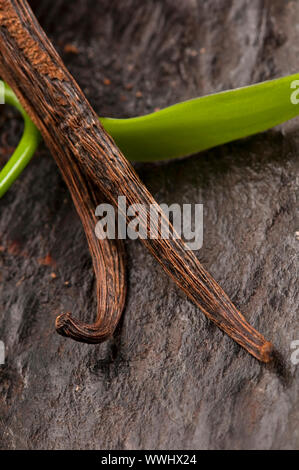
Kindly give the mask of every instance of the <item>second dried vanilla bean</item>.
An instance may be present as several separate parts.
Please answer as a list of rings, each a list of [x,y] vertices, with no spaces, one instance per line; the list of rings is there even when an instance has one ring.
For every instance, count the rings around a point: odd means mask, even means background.
[[[88,343],[99,343],[104,341],[112,335],[118,323],[122,313],[125,301],[126,293],[125,266],[124,260],[125,256],[123,243],[121,240],[97,239],[94,229],[96,223],[95,208],[101,194],[92,181],[83,173],[78,164],[68,162],[63,154],[58,163],[63,176],[66,182],[83,225],[91,254],[96,278],[97,306],[97,317],[95,323],[89,324],[75,318],[69,313],[61,314],[56,320],[56,329],[59,334],[70,337],[77,341]]]
[[[0,0],[0,73],[12,87],[26,110],[41,132],[60,168],[66,161],[71,165],[74,161],[98,185],[107,200],[116,206],[119,194],[125,196],[128,206],[137,203],[143,205],[143,215],[144,229],[148,231],[147,222],[149,206],[154,204],[161,217],[166,219],[160,208],[108,134],[104,131],[91,107],[75,81],[69,73],[38,23],[25,0]],[[262,335],[249,325],[217,283],[203,267],[192,251],[186,251],[184,242],[180,239],[176,240],[164,240],[159,238],[142,240],[144,244],[160,263],[164,269],[209,318],[257,359],[267,362],[271,359],[272,346]],[[72,320],[67,317],[61,328],[68,328],[68,322]]]

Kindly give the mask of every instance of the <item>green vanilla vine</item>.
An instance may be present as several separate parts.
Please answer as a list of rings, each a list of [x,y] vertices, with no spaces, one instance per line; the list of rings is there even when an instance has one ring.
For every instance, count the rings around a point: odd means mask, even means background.
[[[106,131],[111,135],[128,160],[145,162],[172,159],[189,155],[226,143],[264,131],[293,118],[299,115],[299,73],[285,77],[245,87],[209,95],[182,102],[150,114],[134,118],[123,119],[107,118],[99,118]],[[5,103],[13,106],[20,111],[24,120],[24,131],[21,139],[13,154],[0,173],[0,198],[3,196],[27,165],[38,147],[41,137],[39,132],[22,107],[14,93],[6,83],[0,81],[0,85],[4,88],[4,97]]]
[[[27,114],[19,102],[16,96],[9,86],[4,82],[0,83],[4,89],[4,100],[5,104],[14,106],[21,114],[24,120],[24,129],[23,134],[19,143],[13,154],[0,173],[0,199],[4,195],[28,164],[33,156],[38,146],[41,139],[40,133]]]

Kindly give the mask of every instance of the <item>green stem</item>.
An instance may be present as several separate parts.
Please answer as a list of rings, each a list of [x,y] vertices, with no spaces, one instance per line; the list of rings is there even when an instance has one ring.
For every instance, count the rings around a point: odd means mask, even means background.
[[[4,91],[5,103],[14,106],[22,114],[24,121],[24,129],[22,137],[18,145],[13,154],[0,173],[0,199],[4,195],[13,183],[26,167],[33,156],[38,146],[41,137],[38,130],[24,110],[15,95],[7,84],[4,83]]]
[[[210,95],[179,103],[156,112],[140,117],[124,119],[100,118],[103,125],[127,158],[134,161],[152,161],[176,158],[196,153],[212,147],[255,134],[264,131],[299,115],[299,74],[281,78],[246,87]],[[29,162],[35,152],[40,140],[39,132],[26,113],[10,88],[5,84],[5,102],[14,106],[22,113],[25,122],[24,131],[21,141],[10,159],[0,173],[0,198],[2,197]]]

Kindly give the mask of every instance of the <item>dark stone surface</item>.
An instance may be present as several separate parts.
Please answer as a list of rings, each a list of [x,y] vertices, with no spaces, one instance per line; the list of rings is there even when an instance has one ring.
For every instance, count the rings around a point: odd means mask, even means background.
[[[128,298],[122,322],[114,338],[100,346],[78,344],[58,336],[54,329],[54,318],[62,311],[69,310],[89,321],[96,313],[93,271],[83,232],[67,191],[49,152],[42,147],[24,174],[0,203],[0,338],[6,344],[6,364],[0,367],[0,447],[4,449],[175,449],[230,449],[265,448],[294,449],[299,447],[298,366],[292,365],[290,343],[298,338],[298,251],[296,211],[298,192],[298,156],[299,150],[298,119],[278,129],[176,162],[138,165],[137,170],[159,202],[204,203],[204,245],[198,256],[254,326],[276,345],[281,357],[279,363],[271,366],[261,365],[207,320],[173,284],[139,242],[128,242]],[[37,15],[75,77],[100,115],[133,116],[185,99],[298,71],[298,2],[243,0],[96,1],[78,0],[72,2],[43,0],[31,2]],[[1,107],[1,124],[11,115],[11,122],[2,126],[0,162],[4,162],[21,131],[21,122],[13,112]],[[64,50],[69,42],[78,48],[78,55]],[[103,85],[104,78],[111,79],[111,85]],[[133,90],[125,89],[130,82]]]

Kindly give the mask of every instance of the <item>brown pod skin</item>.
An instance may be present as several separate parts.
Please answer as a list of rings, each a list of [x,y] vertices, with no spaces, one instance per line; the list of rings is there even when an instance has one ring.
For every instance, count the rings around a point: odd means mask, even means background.
[[[141,181],[132,167],[100,124],[96,114],[41,28],[25,0],[0,0],[0,74],[12,87],[29,115],[39,129],[59,166],[78,164],[80,168],[99,188],[105,199],[116,206],[120,195],[125,196],[127,205],[142,204],[143,208],[141,215],[144,230],[149,234],[150,205],[154,205],[162,220],[166,223],[165,215]],[[272,345],[263,336],[247,323],[245,319],[232,303],[222,289],[200,263],[192,251],[186,250],[186,246],[182,239],[158,239],[142,239],[144,244],[160,263],[164,269],[204,313],[209,318],[245,349],[260,361],[267,362],[271,359]],[[65,318],[64,329],[68,329],[68,318]],[[160,227],[156,227],[160,235]]]
[[[126,295],[125,262],[124,263],[125,254],[122,240],[97,239],[94,229],[97,221],[95,215],[96,197],[99,192],[91,180],[86,177],[77,164],[70,163],[65,160],[64,165],[59,167],[67,184],[84,228],[92,258],[96,279],[97,303],[97,317],[94,324],[88,324],[73,318],[70,313],[64,313],[56,318],[56,329],[59,334],[70,337],[76,341],[88,343],[100,343],[112,336],[119,321],[124,307]]]
[[[59,334],[70,337],[76,341],[94,344],[100,343],[112,336],[119,321],[124,307],[126,295],[125,262],[125,254],[123,242],[119,240],[97,239],[94,228],[96,224],[95,209],[103,198],[97,186],[84,173],[76,162],[67,160],[68,154],[61,153],[61,158],[56,160],[73,199],[74,203],[83,225],[91,254],[96,278],[97,306],[97,317],[94,324],[88,324],[73,318],[70,313],[61,314],[56,320],[56,329]]]

